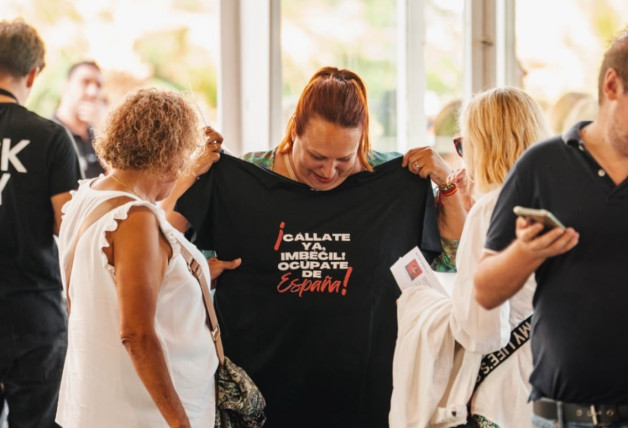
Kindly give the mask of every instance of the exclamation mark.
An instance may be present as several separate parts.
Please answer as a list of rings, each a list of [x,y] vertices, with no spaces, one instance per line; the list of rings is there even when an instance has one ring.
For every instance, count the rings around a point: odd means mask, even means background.
[[[279,248],[280,244],[282,240],[283,234],[283,229],[285,226],[285,222],[281,222],[280,224],[280,228],[277,239],[275,244],[274,249],[276,252]]]
[[[344,287],[341,292],[342,296],[346,295],[347,288],[348,284],[349,278],[352,272],[352,267],[348,267],[347,271],[345,275],[345,278],[343,282],[343,287]]]

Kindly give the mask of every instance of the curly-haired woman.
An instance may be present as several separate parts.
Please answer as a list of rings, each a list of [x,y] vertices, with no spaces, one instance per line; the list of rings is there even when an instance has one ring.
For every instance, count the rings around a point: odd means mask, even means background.
[[[84,181],[65,208],[60,237],[61,263],[69,310],[69,345],[63,373],[57,420],[63,427],[214,427],[215,389],[214,376],[218,360],[208,327],[200,288],[181,253],[183,246],[199,261],[205,275],[209,275],[205,259],[183,236],[170,226],[156,202],[167,196],[178,176],[200,166],[191,166],[189,160],[202,141],[194,111],[178,93],[146,89],[130,95],[125,102],[110,115],[106,128],[94,144],[98,156],[107,163],[110,171],[107,176]],[[208,165],[220,155],[207,149],[202,155],[210,161],[198,163]],[[211,130],[205,132],[211,140]]]

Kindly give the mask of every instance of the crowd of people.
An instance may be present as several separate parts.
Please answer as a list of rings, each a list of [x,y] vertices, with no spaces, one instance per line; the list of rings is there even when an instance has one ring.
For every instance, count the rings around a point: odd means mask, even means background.
[[[107,115],[100,66],[89,60],[71,66],[60,105],[51,119],[43,118],[23,107],[45,63],[45,45],[34,28],[21,20],[0,21],[0,425],[5,417],[9,427],[213,427],[218,397],[215,376],[219,363],[197,275],[211,283],[225,353],[251,376],[266,399],[266,427],[526,427],[628,426],[628,372],[623,361],[628,344],[621,315],[627,293],[620,271],[628,222],[628,32],[618,36],[605,53],[599,75],[596,120],[582,121],[555,138],[540,106],[521,88],[491,88],[464,102],[459,118],[460,136],[452,141],[466,168],[455,170],[431,147],[416,147],[405,153],[382,153],[370,148],[367,86],[356,72],[327,66],[316,71],[302,92],[282,139],[275,148],[234,157],[221,151],[223,137],[211,127],[200,128],[194,109],[177,92],[153,89],[136,90]],[[401,290],[390,271],[391,264],[416,247],[435,271],[456,273],[451,293],[422,282]],[[513,213],[516,206],[550,211],[567,227],[551,227]]]

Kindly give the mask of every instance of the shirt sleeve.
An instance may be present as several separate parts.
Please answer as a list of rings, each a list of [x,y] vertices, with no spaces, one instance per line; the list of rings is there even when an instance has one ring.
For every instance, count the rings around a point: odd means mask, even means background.
[[[498,252],[506,248],[516,237],[515,231],[516,217],[512,209],[517,205],[528,206],[532,206],[533,204],[529,197],[525,196],[531,193],[526,190],[526,177],[524,173],[526,169],[526,164],[522,162],[522,157],[519,162],[512,168],[502,187],[494,209],[491,218],[486,238],[485,249],[491,252]]]
[[[50,177],[49,181],[50,185],[50,196],[52,196],[78,188],[78,182],[82,177],[81,171],[75,145],[66,131],[60,125],[56,125],[51,142],[52,151],[51,152]]]

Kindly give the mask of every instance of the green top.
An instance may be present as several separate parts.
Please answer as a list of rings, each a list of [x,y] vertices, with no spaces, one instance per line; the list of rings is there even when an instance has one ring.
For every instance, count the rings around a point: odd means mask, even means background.
[[[273,169],[275,154],[275,148],[267,151],[260,151],[247,153],[242,156],[243,160],[250,162],[258,166],[269,170]],[[370,165],[374,167],[393,159],[402,156],[400,153],[394,152],[384,152],[372,151],[368,160]]]

